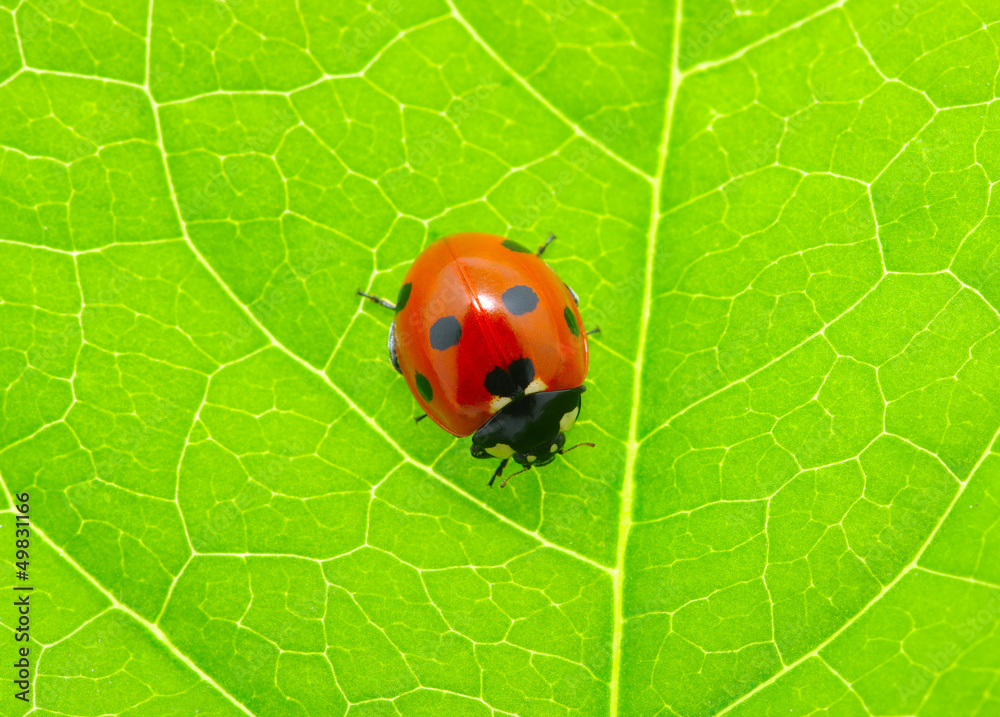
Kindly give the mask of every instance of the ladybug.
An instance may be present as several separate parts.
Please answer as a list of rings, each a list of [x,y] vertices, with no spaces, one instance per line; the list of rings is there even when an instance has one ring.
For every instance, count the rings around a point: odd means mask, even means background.
[[[511,459],[525,467],[502,482],[501,489],[513,475],[552,462],[555,457],[589,442],[565,449],[565,434],[578,418],[588,365],[587,336],[600,330],[584,331],[577,296],[540,257],[554,238],[554,234],[534,252],[510,239],[483,233],[459,233],[434,241],[418,256],[407,273],[395,303],[360,291],[356,293],[396,312],[387,337],[390,363],[403,376],[417,402],[430,418],[442,428],[457,437],[472,436],[471,455],[479,459],[501,459],[489,483],[491,487]]]

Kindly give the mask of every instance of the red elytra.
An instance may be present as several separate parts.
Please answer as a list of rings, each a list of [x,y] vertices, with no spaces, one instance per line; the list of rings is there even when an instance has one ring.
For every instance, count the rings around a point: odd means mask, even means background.
[[[535,373],[525,393],[575,388],[582,385],[588,370],[587,338],[574,295],[539,255],[510,240],[484,233],[460,233],[443,238],[429,245],[416,259],[403,281],[394,327],[398,366],[416,400],[436,424],[455,436],[467,436],[478,430],[508,401],[487,389],[486,377],[492,370],[506,368],[518,359],[529,358]]]

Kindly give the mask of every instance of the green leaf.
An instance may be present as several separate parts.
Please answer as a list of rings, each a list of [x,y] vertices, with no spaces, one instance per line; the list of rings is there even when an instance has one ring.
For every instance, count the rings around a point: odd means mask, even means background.
[[[28,703],[2,694],[3,714],[127,714],[602,717],[732,715],[991,715],[1000,711],[1000,216],[991,188],[1000,178],[1000,7],[991,0],[762,0],[613,3],[440,0],[158,0],[0,3],[0,588],[31,585],[31,643],[15,642],[19,616],[7,598],[0,609],[5,676],[28,643],[33,681]],[[530,249],[556,232],[545,258],[578,293],[585,330],[596,326],[585,406],[574,438],[599,444],[491,490],[492,467],[469,459],[468,444],[413,418],[419,411],[384,350],[391,312],[358,299],[356,288],[394,298],[410,262],[432,239],[466,230],[499,233]],[[28,579],[16,577],[14,519],[26,499],[32,521]]]

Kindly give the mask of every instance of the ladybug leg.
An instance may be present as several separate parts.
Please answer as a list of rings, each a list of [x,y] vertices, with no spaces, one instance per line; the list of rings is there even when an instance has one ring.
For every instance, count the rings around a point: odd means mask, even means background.
[[[375,295],[371,295],[358,290],[357,294],[370,300],[381,305],[382,306],[391,310],[395,310],[396,305],[386,300]]]
[[[556,239],[556,235],[552,234],[547,238],[546,242],[539,247],[536,253],[537,256],[541,257],[547,247],[552,241]]]
[[[510,460],[506,458],[501,461],[490,480],[488,484],[489,487],[492,487],[494,482],[497,478],[501,476],[504,469]]]
[[[425,413],[414,418],[415,423],[419,423],[422,420],[427,417],[427,413]]]
[[[587,335],[596,334],[596,333],[600,333],[601,330],[599,326],[598,326],[586,332]]]

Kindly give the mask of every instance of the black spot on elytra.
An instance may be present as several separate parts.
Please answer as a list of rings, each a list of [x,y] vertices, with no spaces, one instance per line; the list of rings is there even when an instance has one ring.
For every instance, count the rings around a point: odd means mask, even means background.
[[[507,239],[502,242],[502,246],[512,251],[520,253],[529,253],[527,254],[535,253],[530,250],[522,245],[510,239]]]
[[[435,350],[442,351],[446,350],[458,344],[461,334],[461,326],[458,320],[455,316],[447,316],[439,319],[433,324],[429,332],[431,345]]]
[[[578,337],[580,334],[578,325],[572,310],[567,306],[564,310],[564,316],[567,324],[573,335]]]
[[[506,290],[502,295],[502,299],[505,306],[510,313],[518,316],[527,314],[533,311],[538,304],[538,298],[534,291],[529,287],[524,285],[517,285]]]
[[[510,363],[507,369],[496,367],[487,374],[484,380],[484,386],[492,394],[499,396],[512,397],[524,391],[534,378],[535,372],[532,361],[528,358],[520,358]]]
[[[405,308],[411,293],[412,287],[412,283],[408,282],[401,287],[398,296],[395,310],[397,314]]]
[[[507,371],[500,367],[496,367],[486,375],[484,382],[484,386],[492,395],[511,397],[516,391],[516,387]]]
[[[426,402],[430,402],[433,398],[433,389],[428,379],[418,372],[415,372],[415,382],[419,392]]]
[[[508,367],[508,371],[514,383],[523,390],[529,385],[534,378],[535,372],[532,361],[527,357],[514,360]]]

